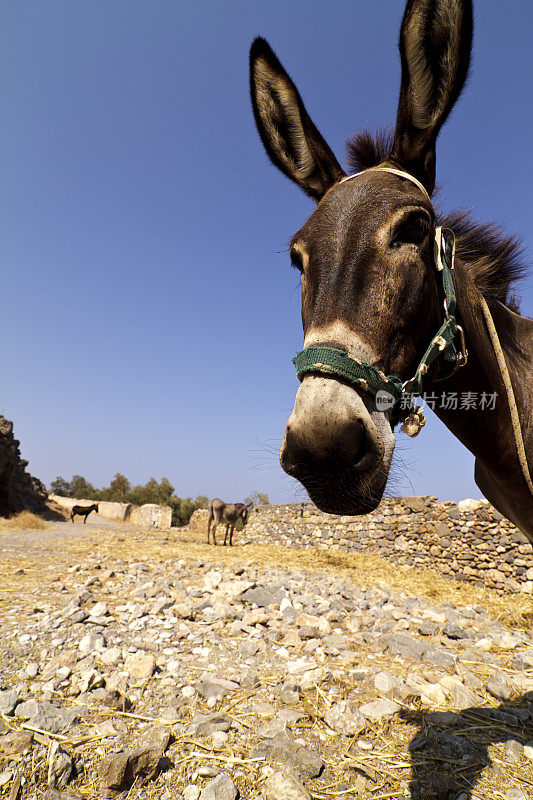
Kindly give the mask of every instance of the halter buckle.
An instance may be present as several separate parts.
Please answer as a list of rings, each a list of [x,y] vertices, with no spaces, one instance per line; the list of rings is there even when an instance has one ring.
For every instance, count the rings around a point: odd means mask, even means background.
[[[461,325],[457,324],[457,332],[459,335],[460,351],[457,356],[458,362],[458,368],[467,364],[468,358],[468,351],[466,347],[466,344],[464,331]]]

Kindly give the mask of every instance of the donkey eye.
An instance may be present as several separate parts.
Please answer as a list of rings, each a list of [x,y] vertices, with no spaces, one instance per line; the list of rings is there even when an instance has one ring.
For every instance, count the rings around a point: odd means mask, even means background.
[[[291,247],[290,253],[290,257],[292,266],[299,270],[301,272],[303,272],[303,259],[301,253],[297,250]]]
[[[391,247],[399,247],[404,244],[409,244],[420,245],[428,233],[429,225],[429,221],[426,215],[421,213],[417,213],[409,216],[403,221],[395,232],[391,242]]]

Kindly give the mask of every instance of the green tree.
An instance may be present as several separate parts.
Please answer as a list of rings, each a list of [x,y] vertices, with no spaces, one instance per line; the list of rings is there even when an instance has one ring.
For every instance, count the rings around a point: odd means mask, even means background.
[[[73,475],[72,479],[69,485],[69,496],[82,499],[94,499],[96,492],[95,488],[81,475]]]
[[[62,476],[58,476],[55,480],[51,482],[50,487],[51,493],[61,496],[69,496],[70,492],[70,483],[65,480]]]
[[[194,500],[191,498],[180,498],[174,495],[168,504],[172,507],[172,522],[173,526],[180,527],[187,525],[194,511],[200,508],[205,508],[209,505],[209,500],[206,496],[200,495]]]
[[[254,505],[266,505],[270,503],[268,494],[255,491],[250,496],[246,497],[244,501],[245,505],[252,503]]]
[[[159,497],[159,501],[161,505],[168,505],[170,500],[174,493],[174,487],[166,477],[163,477],[160,482],[158,490]]]
[[[122,474],[117,472],[115,475],[108,488],[104,490],[105,494],[107,495],[105,499],[115,502],[119,502],[123,503],[128,502],[128,497],[132,489],[130,481]]]
[[[158,483],[155,478],[151,477],[145,485],[136,485],[131,491],[128,496],[128,501],[136,505],[141,505],[149,503],[160,504],[160,488]]]

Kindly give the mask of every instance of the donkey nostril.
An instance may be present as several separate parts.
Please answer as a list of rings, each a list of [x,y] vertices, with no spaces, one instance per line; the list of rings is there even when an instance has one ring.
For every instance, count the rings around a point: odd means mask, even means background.
[[[341,433],[339,440],[339,445],[336,452],[332,453],[332,460],[336,460],[339,466],[349,469],[357,468],[358,464],[364,459],[367,449],[367,435],[365,427],[360,421],[354,421],[349,423]]]
[[[366,428],[362,422],[355,420],[330,431],[324,431],[322,435],[311,436],[303,435],[290,425],[287,426],[283,445],[281,450],[280,457],[282,468],[289,474],[295,477],[314,470],[321,472],[342,472],[356,470],[367,454],[368,444]]]

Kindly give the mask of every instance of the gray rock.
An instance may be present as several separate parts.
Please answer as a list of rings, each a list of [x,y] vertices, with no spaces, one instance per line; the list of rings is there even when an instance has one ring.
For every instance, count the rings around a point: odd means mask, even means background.
[[[411,658],[417,660],[421,660],[427,648],[427,644],[405,634],[387,634],[379,638],[379,643],[383,645],[393,655],[397,655],[404,658]]]
[[[433,712],[428,715],[428,720],[432,725],[446,727],[458,727],[464,724],[464,720],[461,715],[454,712],[448,711],[441,712],[437,711],[438,712]]]
[[[10,782],[13,777],[14,774],[12,770],[5,770],[1,772],[0,773],[0,788],[6,785]]]
[[[33,738],[33,733],[29,731],[20,730],[18,731],[13,731],[0,737],[0,756],[7,758],[7,757],[18,756],[30,752]]]
[[[292,704],[298,702],[300,698],[300,693],[299,688],[297,685],[290,683],[284,683],[279,692],[279,698],[281,702],[288,704]]]
[[[451,698],[455,708],[458,710],[463,710],[473,706],[477,706],[479,703],[479,698],[473,691],[458,683],[454,683],[450,688]]]
[[[165,725],[154,725],[153,727],[146,729],[140,737],[137,743],[137,746],[142,749],[154,749],[159,750],[161,755],[165,752],[170,742],[171,736],[171,732],[169,726]]]
[[[258,736],[262,738],[274,738],[281,733],[285,733],[287,730],[287,721],[280,716],[276,715],[275,716],[257,729]]]
[[[303,640],[307,640],[320,637],[320,634],[318,628],[308,625],[303,625],[298,628],[298,633],[299,637]]]
[[[221,700],[232,691],[234,691],[239,688],[239,684],[232,681],[221,679],[217,679],[209,677],[203,677],[197,685],[196,688],[199,694],[206,699],[213,698],[217,700]]]
[[[64,733],[70,728],[79,717],[79,712],[74,709],[65,709],[57,707],[52,704],[47,702],[37,703],[33,699],[19,705],[16,710],[21,719],[26,719],[31,726],[38,729],[57,734]]]
[[[519,725],[523,720],[518,713],[520,709],[505,710],[499,709],[490,709],[490,718],[507,724],[513,726]]]
[[[355,736],[366,728],[366,720],[355,703],[345,700],[333,705],[325,714],[324,719],[327,725],[333,730],[341,734],[348,736]]]
[[[285,767],[269,776],[263,784],[263,796],[264,800],[311,800],[311,794],[299,780],[295,772],[290,768]]]
[[[500,699],[506,701],[510,699],[512,692],[508,685],[502,680],[496,677],[493,677],[487,682],[486,687],[488,693],[497,699]]]
[[[289,731],[284,731],[271,738],[260,741],[253,751],[253,757],[261,757],[294,767],[299,773],[312,777],[317,777],[323,769],[323,761],[317,753],[297,743]]]
[[[239,644],[239,651],[240,655],[244,658],[250,658],[254,656],[259,652],[260,646],[258,642],[250,640],[245,640]]]
[[[514,657],[512,664],[514,668],[519,670],[532,669],[533,667],[533,650],[529,650],[521,653]]]
[[[98,770],[100,788],[106,791],[110,790],[119,792],[130,788],[138,777],[138,782],[142,784],[157,776],[159,771],[162,752],[161,746],[139,748],[133,751],[128,751],[112,754],[101,761]]]
[[[241,595],[241,599],[247,603],[256,605],[264,608],[270,605],[279,605],[282,599],[287,596],[286,591],[280,585],[272,585],[267,588],[259,586],[247,590]]]
[[[513,739],[509,739],[505,744],[505,752],[506,756],[513,760],[518,760],[523,754],[523,748],[522,744],[518,741]]]
[[[395,689],[398,690],[402,682],[399,678],[386,671],[382,671],[377,673],[374,679],[374,685],[377,690],[391,699]]]
[[[163,747],[160,745],[150,746],[143,746],[129,753],[128,758],[128,771],[130,771],[134,779],[139,778],[141,783],[145,783],[150,780],[156,777],[160,770]]]
[[[429,636],[437,634],[441,628],[436,623],[430,622],[425,622],[420,624],[418,628],[419,633],[424,636]]]
[[[88,619],[89,615],[84,609],[79,609],[75,611],[70,615],[70,620],[75,623],[81,623]]]
[[[59,742],[55,741],[51,744],[48,759],[48,772],[47,777],[48,785],[53,788],[60,789],[64,788],[75,773],[75,769],[73,760],[69,753],[61,748]]]
[[[125,662],[125,669],[133,681],[139,681],[147,679],[153,674],[155,667],[155,657],[149,653],[136,652],[138,653],[128,655]]]
[[[31,698],[32,699],[19,703],[16,709],[16,716],[20,719],[24,720],[28,720],[33,717],[37,714],[39,709],[39,705],[35,699]]]
[[[444,626],[443,630],[443,634],[454,640],[459,640],[469,638],[471,637],[471,633],[456,623],[450,622]]]
[[[401,707],[399,704],[391,700],[383,699],[368,703],[360,707],[359,712],[365,717],[372,720],[379,720],[391,717],[399,711]]]
[[[232,723],[231,718],[224,714],[216,714],[208,715],[196,714],[193,718],[188,728],[188,733],[193,736],[207,736],[216,731],[222,731],[226,732],[230,730]]]
[[[102,601],[96,603],[90,611],[90,616],[96,618],[105,616],[108,612],[107,603]]]
[[[101,789],[106,790],[121,791],[130,788],[133,783],[134,778],[128,770],[129,762],[129,757],[128,753],[123,752],[106,756],[100,763],[98,769],[99,784]]]
[[[81,640],[78,647],[79,651],[82,656],[86,656],[92,654],[94,651],[102,649],[105,645],[104,637],[100,634],[95,633],[91,631],[84,636]]]
[[[200,800],[236,800],[238,793],[236,788],[232,780],[227,774],[221,773],[203,788],[200,795]]]
[[[0,714],[3,714],[9,717],[13,712],[15,708],[18,701],[19,694],[18,690],[12,689],[10,690],[0,691]]]
[[[453,654],[445,650],[433,647],[428,647],[423,656],[423,661],[438,669],[447,669],[455,664],[456,658]]]
[[[506,791],[505,796],[506,800],[530,800],[530,798],[525,792],[525,791],[519,788],[513,788]]]

